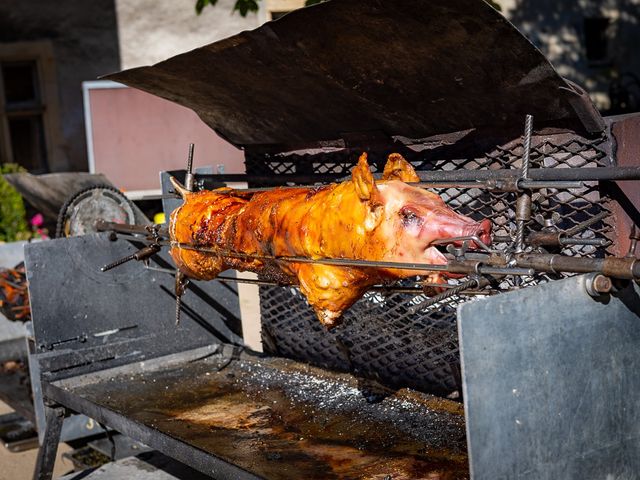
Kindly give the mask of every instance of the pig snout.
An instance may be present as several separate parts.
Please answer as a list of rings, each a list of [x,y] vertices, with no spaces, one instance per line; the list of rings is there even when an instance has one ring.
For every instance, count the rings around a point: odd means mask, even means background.
[[[489,219],[485,219],[480,222],[474,222],[471,226],[467,225],[456,232],[450,232],[452,237],[465,237],[476,236],[480,241],[486,245],[491,245],[491,223]],[[478,249],[481,247],[474,241],[468,241],[469,248],[474,249]],[[454,241],[453,244],[458,247],[462,246],[463,241]]]
[[[473,236],[477,236],[484,244],[489,245],[491,244],[491,224],[490,220],[485,219],[478,223],[478,225],[467,235]],[[472,248],[477,248],[480,247],[473,242]]]

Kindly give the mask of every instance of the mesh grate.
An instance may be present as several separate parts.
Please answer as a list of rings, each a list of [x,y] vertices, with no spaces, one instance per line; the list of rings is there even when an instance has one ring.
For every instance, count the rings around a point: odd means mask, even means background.
[[[468,297],[459,297],[411,314],[409,309],[426,298],[422,295],[369,292],[346,313],[343,324],[328,333],[321,325],[297,288],[262,286],[260,295],[264,346],[267,352],[342,371],[350,371],[359,376],[376,380],[392,388],[409,387],[439,395],[447,395],[459,388],[459,358],[455,308]],[[544,219],[555,219],[557,228],[566,230],[608,210],[608,199],[600,194],[597,182],[586,182],[583,188],[566,190],[544,189],[533,192],[534,219],[527,225],[528,231],[542,230]],[[572,134],[532,139],[531,168],[576,168],[610,166],[606,137],[592,141]],[[443,188],[434,190],[455,210],[477,220],[488,218],[493,221],[495,236],[514,236],[516,193],[492,192],[480,189]],[[319,155],[248,157],[247,172],[254,174],[301,173],[309,174],[340,173],[348,174],[357,161],[357,152],[338,151]],[[439,159],[429,157],[429,153],[409,159],[417,170],[441,170],[519,168],[523,149],[521,140],[516,140],[473,158],[459,159]],[[613,231],[612,218],[608,216],[573,236],[584,238],[611,238]],[[557,251],[567,255],[603,256],[607,249],[581,245],[569,246]],[[551,274],[521,279],[523,287],[550,280]],[[370,155],[370,162],[374,170],[382,170],[387,155]],[[507,290],[514,285],[506,280],[497,288]],[[496,248],[507,247],[497,243]]]

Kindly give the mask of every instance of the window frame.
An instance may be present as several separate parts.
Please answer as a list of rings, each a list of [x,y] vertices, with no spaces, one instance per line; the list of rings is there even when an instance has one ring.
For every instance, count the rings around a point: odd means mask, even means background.
[[[42,115],[43,128],[46,156],[46,165],[48,171],[56,170],[51,168],[61,164],[62,156],[60,150],[57,146],[61,143],[58,92],[53,47],[51,41],[35,41],[33,42],[22,42],[0,43],[0,63],[21,62],[35,62],[40,99],[43,110]],[[9,129],[9,116],[6,109],[4,87],[2,75],[0,73],[0,163],[16,163],[13,154]]]
[[[273,13],[287,13],[296,10],[305,6],[305,0],[266,0],[267,20],[271,21],[273,18]]]

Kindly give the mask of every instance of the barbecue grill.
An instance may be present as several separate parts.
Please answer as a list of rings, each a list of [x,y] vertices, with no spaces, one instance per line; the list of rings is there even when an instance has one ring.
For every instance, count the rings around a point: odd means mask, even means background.
[[[476,219],[492,219],[493,243],[473,252],[449,244],[449,269],[468,276],[435,297],[427,297],[417,280],[375,287],[346,313],[344,324],[326,332],[296,287],[259,280],[263,355],[243,350],[235,281],[231,273],[215,281],[192,285],[185,291],[166,252],[166,230],[161,226],[126,226],[98,221],[96,234],[28,246],[26,253],[35,340],[31,360],[46,405],[37,478],[48,478],[62,419],[71,412],[83,413],[209,475],[225,478],[422,478],[431,474],[447,478],[580,478],[637,473],[638,408],[633,401],[640,386],[637,354],[640,264],[635,259],[636,192],[626,181],[640,179],[640,171],[634,164],[640,117],[601,118],[582,89],[559,77],[545,58],[492,8],[480,1],[336,0],[295,12],[259,28],[147,67],[128,70],[108,77],[190,107],[219,134],[245,150],[247,175],[201,175],[192,173],[193,148],[185,171],[169,173],[190,189],[212,188],[228,181],[246,181],[252,191],[284,185],[315,185],[345,178],[364,149],[378,173],[388,153],[401,152],[419,173],[421,187],[434,189],[455,210]],[[356,266],[372,264],[359,259],[278,258],[282,261],[304,261]],[[164,172],[162,178],[165,209],[170,212],[178,201]],[[64,293],[52,298],[48,293],[64,278]],[[181,322],[176,326],[173,315],[176,303]],[[436,269],[422,264],[402,268]]]

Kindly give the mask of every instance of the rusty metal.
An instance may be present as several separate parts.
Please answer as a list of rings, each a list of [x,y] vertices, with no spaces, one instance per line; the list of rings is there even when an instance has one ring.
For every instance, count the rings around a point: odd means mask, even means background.
[[[515,210],[516,228],[516,234],[514,243],[516,252],[522,252],[524,249],[524,232],[525,224],[531,219],[531,194],[527,191],[521,191],[518,197]],[[525,130],[523,140],[523,149],[522,162],[520,176],[518,183],[529,179],[528,175],[530,164],[530,155],[531,141],[533,117],[527,113],[525,123]]]
[[[595,274],[590,274],[585,280],[585,288],[587,292],[591,296],[595,297],[612,292],[613,284],[610,278],[601,274],[597,273]]]
[[[516,265],[510,266],[503,252],[490,248],[478,239],[468,237],[491,255],[480,255],[463,251],[463,258],[449,258],[446,265],[400,262],[388,262],[338,258],[312,258],[296,256],[280,256],[256,255],[230,251],[216,247],[205,247],[189,244],[155,240],[155,244],[237,258],[278,262],[309,263],[367,268],[377,268],[436,271],[463,274],[504,275],[531,276],[535,271],[558,273],[562,272],[579,273],[600,272],[618,278],[640,278],[640,267],[629,263],[629,259],[613,257],[598,259],[543,254],[519,255],[515,257]],[[564,238],[561,233],[544,231],[532,233],[528,238],[532,245],[603,245],[607,239],[596,239]],[[434,244],[452,243],[455,239],[436,240]],[[581,229],[586,228],[588,221],[577,226]],[[132,227],[125,227],[126,232],[132,232]]]
[[[181,316],[182,302],[182,298],[190,282],[187,276],[180,271],[178,269],[175,273],[175,295],[176,299],[175,316],[175,326],[179,325]]]
[[[630,235],[633,225],[640,225],[640,214],[638,208],[640,204],[640,189],[637,183],[618,181],[614,185],[610,185],[609,194],[613,200],[612,207],[613,220],[616,227],[612,240],[614,240],[613,253],[620,256],[628,253],[630,245]],[[640,150],[640,114],[607,118],[612,140],[616,155],[616,164],[620,169],[637,168],[640,164],[640,158],[638,154]]]
[[[526,243],[534,247],[543,246],[558,246],[581,245],[588,245],[600,247],[604,247],[611,243],[610,240],[603,238],[592,238],[566,237],[566,232],[548,231],[543,230],[541,231],[531,232],[526,238]]]
[[[515,254],[515,263],[520,267],[527,268],[531,268],[537,271],[552,273],[568,272],[569,273],[600,273],[614,278],[625,279],[636,279],[640,278],[640,262],[634,258],[609,257],[603,258],[573,257],[550,254],[528,253]]]
[[[551,181],[555,182],[564,181],[615,181],[640,180],[640,167],[609,167],[553,168],[531,168],[528,173],[530,179],[537,181]],[[444,181],[453,182],[461,181],[465,182],[472,181],[480,182],[488,180],[501,180],[518,179],[521,175],[521,169],[502,169],[490,170],[486,169],[478,170],[465,169],[452,171],[435,171],[417,172],[421,181],[430,182]]]
[[[522,252],[524,249],[524,231],[525,225],[531,218],[531,195],[527,192],[521,192],[518,198],[515,211],[516,213],[516,228],[515,248],[516,252]]]
[[[589,219],[575,226],[564,231],[563,234],[567,237],[574,235],[603,220],[610,214],[606,211],[599,214],[595,215]]]
[[[477,180],[452,180],[436,179],[428,181],[412,182],[406,182],[415,187],[435,189],[440,188],[459,188],[463,189],[482,188],[500,192],[514,192],[523,189],[530,189],[555,188],[560,189],[581,188],[585,185],[582,181],[570,180],[521,180],[516,177],[505,176],[504,178]],[[267,191],[279,186],[295,189],[309,188],[309,184],[320,184],[338,181],[343,181],[349,178],[342,175],[329,174],[309,176],[301,175],[280,175],[273,177],[268,177],[256,175],[238,174],[210,175],[206,174],[195,174],[198,183],[217,182],[237,182],[256,183],[271,186],[228,190],[228,195],[252,193]],[[160,198],[180,198],[173,194],[169,194]],[[374,179],[381,180],[381,174],[374,174]],[[304,185],[292,185],[292,183],[301,183]]]
[[[446,291],[425,300],[416,305],[411,306],[409,309],[409,313],[414,314],[420,310],[424,309],[442,302],[455,296],[464,294],[468,289],[477,293],[475,294],[482,294],[481,289],[489,285],[490,281],[484,277],[474,277]]]
[[[168,230],[162,225],[157,224],[149,225],[143,225],[123,224],[111,222],[108,222],[102,219],[97,219],[95,223],[95,229],[99,232],[104,232],[108,231],[126,234],[137,235],[145,235],[150,239],[154,239],[164,237],[168,237]]]
[[[318,258],[314,259],[306,257],[262,256],[227,251],[222,249],[198,247],[193,245],[176,243],[173,247],[240,258],[282,261],[297,263],[313,263],[342,266],[434,271],[465,274],[507,275],[530,276],[536,271],[556,273],[564,272],[573,273],[581,273],[600,272],[615,278],[628,279],[640,278],[640,262],[633,258],[621,258],[617,257],[597,258],[573,257],[557,254],[521,253],[514,256],[516,267],[508,267],[505,257],[498,255],[469,255],[469,259],[460,260],[450,257],[446,265],[414,263],[373,261],[337,258]]]
[[[447,289],[457,288],[458,285],[454,285],[446,283],[420,282],[420,287],[404,287],[392,285],[374,285],[368,289],[371,291],[387,294],[397,293],[414,294],[419,294],[424,293],[424,287]],[[295,288],[299,288],[299,286],[294,284],[284,284],[262,279],[256,279],[237,277],[231,277],[223,275],[216,276],[217,281],[229,283],[240,283],[263,286],[287,286]],[[145,266],[145,269],[151,270],[173,275],[177,273],[177,269],[172,269],[149,266]],[[479,292],[475,290],[464,290],[462,293],[466,295],[490,294],[493,292]]]
[[[127,256],[122,258],[102,267],[100,271],[105,272],[112,269],[122,265],[130,261],[134,260],[138,261],[142,261],[146,260],[160,251],[161,247],[158,243],[152,243]]]
[[[631,229],[629,236],[630,243],[629,244],[629,249],[626,256],[629,257],[635,257],[637,247],[637,243],[640,239],[640,235],[638,231],[638,227],[634,224]]]
[[[338,258],[314,258],[295,256],[279,256],[257,255],[235,252],[215,247],[202,247],[184,243],[170,242],[171,247],[236,258],[273,261],[278,262],[307,263],[352,267],[413,270],[419,270],[458,273],[471,273],[491,275],[533,275],[534,271],[529,268],[495,267],[484,265],[480,262],[451,260],[445,265],[421,263],[378,261]]]
[[[193,173],[193,168],[194,148],[194,144],[190,142],[189,147],[187,166],[184,185],[187,190],[192,191],[194,190],[194,185],[195,177]]]

